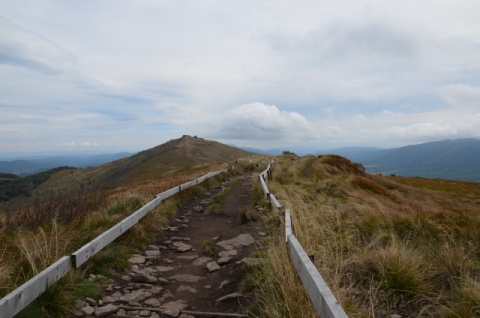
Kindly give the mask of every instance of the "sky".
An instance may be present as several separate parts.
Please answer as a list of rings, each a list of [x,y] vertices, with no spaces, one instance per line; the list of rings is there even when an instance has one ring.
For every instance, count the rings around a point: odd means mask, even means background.
[[[329,149],[350,146],[371,146],[389,148],[438,140],[461,138],[480,138],[480,0],[388,0],[374,1],[352,0],[327,1],[205,0],[92,0],[72,1],[50,0],[0,0],[0,152],[59,151],[81,150],[132,151],[147,149],[187,134],[238,146],[265,149],[303,146],[312,148]]]

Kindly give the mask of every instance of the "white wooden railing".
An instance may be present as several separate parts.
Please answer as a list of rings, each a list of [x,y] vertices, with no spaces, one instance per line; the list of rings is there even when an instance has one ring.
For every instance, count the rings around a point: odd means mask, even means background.
[[[346,318],[348,317],[323,278],[318,271],[306,252],[293,233],[292,221],[290,216],[291,212],[288,208],[283,211],[283,208],[275,196],[267,189],[266,180],[272,180],[272,163],[269,163],[266,170],[259,174],[260,184],[265,194],[270,200],[273,209],[279,216],[284,214],[285,234],[285,239],[290,257],[290,259],[298,274],[320,318]]]

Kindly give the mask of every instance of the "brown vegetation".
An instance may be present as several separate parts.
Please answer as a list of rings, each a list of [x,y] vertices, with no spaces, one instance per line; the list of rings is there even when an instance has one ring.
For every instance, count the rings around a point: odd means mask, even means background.
[[[395,313],[403,316],[442,317],[472,317],[480,314],[480,215],[480,183],[378,176],[366,174],[361,166],[338,156],[308,156],[299,158],[279,158],[274,171],[274,181],[268,186],[283,205],[291,209],[296,235],[308,253],[315,255],[315,264],[350,317],[384,317]],[[282,291],[281,301],[287,302],[280,311],[273,310],[271,315],[279,317],[289,308],[293,308],[300,302],[297,298],[300,292],[291,287],[292,283],[278,276],[277,289]],[[284,254],[277,259],[272,256],[274,269],[280,263],[289,263]]]

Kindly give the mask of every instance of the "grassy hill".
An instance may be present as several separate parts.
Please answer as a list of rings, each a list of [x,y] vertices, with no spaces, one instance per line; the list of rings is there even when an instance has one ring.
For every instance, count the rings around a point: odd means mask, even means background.
[[[350,317],[391,317],[396,314],[406,317],[478,317],[480,309],[480,183],[419,178],[381,176],[366,173],[363,167],[339,156],[278,157],[269,188],[286,208],[291,208],[295,234],[309,255],[314,255],[315,264]],[[304,293],[295,287],[299,282],[288,275],[286,254],[276,241],[268,252],[272,265],[266,273],[279,273],[270,279],[263,277],[263,286],[274,286],[265,292],[267,299],[263,302],[272,304],[272,311],[269,316],[280,317],[285,313],[296,312],[305,317],[315,315],[305,309]]]
[[[13,199],[10,205],[21,206],[25,203],[30,204],[33,200],[32,196],[44,196],[49,193],[63,191],[81,186],[94,184],[98,187],[113,188],[149,180],[153,178],[175,174],[179,171],[204,171],[208,165],[219,163],[223,164],[234,159],[249,157],[255,154],[214,141],[206,140],[185,135],[179,139],[175,139],[150,149],[138,153],[132,156],[107,163],[97,167],[80,169],[62,167],[53,169],[21,178],[14,175],[2,174],[9,177],[0,177],[0,202]],[[0,210],[5,208],[5,204],[0,204]]]
[[[0,297],[5,295],[30,278],[34,276],[64,255],[68,255],[108,229],[154,198],[156,194],[201,176],[208,172],[227,168],[226,162],[242,157],[250,157],[254,154],[213,141],[184,136],[133,156],[94,168],[78,169],[60,169],[51,173],[44,172],[41,179],[28,197],[21,196],[1,207],[0,220]],[[109,281],[115,271],[122,271],[127,268],[129,255],[153,241],[162,229],[175,215],[177,208],[186,200],[200,191],[205,192],[239,172],[231,171],[230,173],[220,174],[196,187],[185,191],[166,201],[149,213],[142,221],[97,255],[80,270],[71,272],[24,311],[19,317],[65,317],[77,298],[98,297],[101,284]],[[0,183],[7,186],[13,182],[20,182],[23,188],[23,179],[11,174],[0,174]],[[100,274],[105,276],[95,281],[85,279],[84,273]],[[240,170],[242,165],[238,164],[235,169]]]
[[[480,183],[471,182],[385,176],[369,174],[361,165],[335,155],[297,157],[293,155],[277,156],[270,189],[285,207],[291,209],[295,234],[309,255],[314,256],[315,264],[350,317],[391,317],[394,313],[406,317],[471,317],[479,315],[480,293]],[[212,141],[184,136],[133,156],[95,168],[83,169],[65,169],[54,173],[34,191],[54,193],[43,202],[35,202],[16,219],[10,214],[10,225],[0,213],[0,239],[3,249],[0,255],[0,291],[3,295],[62,256],[67,255],[110,227],[150,200],[156,194],[215,169],[225,166],[224,162],[241,157],[270,159]],[[266,227],[273,238],[268,239],[272,244],[261,254],[271,260],[261,270],[265,271],[255,285],[261,297],[262,311],[269,317],[314,317],[309,301],[288,260],[283,239],[274,240],[280,227],[277,220]],[[83,271],[110,277],[112,270],[120,271],[126,268],[128,255],[155,238],[159,229],[171,219],[182,199],[183,194],[159,206],[140,224],[89,263]],[[98,291],[98,282],[86,281],[79,270],[65,279],[66,283],[52,291],[58,294],[48,296],[56,302],[67,296],[65,307],[71,306],[75,299]],[[10,182],[16,179],[13,175],[1,175],[0,179]],[[73,286],[81,286],[83,295],[79,297]],[[258,186],[255,194],[259,202],[263,196]],[[99,182],[109,184],[109,188],[93,186]],[[78,185],[74,192],[71,185]]]
[[[95,171],[96,176],[103,182],[115,185],[118,185],[173,173],[179,170],[192,169],[202,167],[203,165],[218,162],[227,162],[242,157],[247,157],[253,155],[252,153],[214,141],[207,140],[184,135],[182,138],[175,139],[153,148],[141,152],[128,158],[123,159],[104,165]]]

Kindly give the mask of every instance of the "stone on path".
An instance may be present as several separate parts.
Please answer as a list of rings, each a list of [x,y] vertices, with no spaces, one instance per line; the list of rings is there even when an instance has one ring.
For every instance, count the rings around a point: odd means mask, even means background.
[[[192,209],[192,210],[198,213],[204,212],[203,211],[203,207],[201,206],[197,206],[193,208]]]
[[[194,248],[190,245],[182,242],[178,242],[178,241],[172,244],[176,251],[179,252],[186,252],[191,250]]]
[[[82,308],[81,307],[81,311],[85,313],[87,315],[92,315],[94,313],[95,309],[89,305],[86,306]]]
[[[162,253],[158,250],[146,250],[145,253],[146,256],[158,256]]]
[[[195,283],[205,278],[203,277],[202,277],[190,274],[178,274],[171,277],[169,278],[172,279],[173,279],[179,282]]]
[[[158,307],[162,304],[161,303],[157,298],[151,298],[147,300],[143,303],[146,305],[153,307]]]
[[[139,316],[142,317],[150,317],[151,315],[151,311],[149,310],[142,310],[139,312]]]
[[[183,309],[187,307],[188,306],[184,303],[180,301],[171,301],[163,305],[159,308],[163,309],[162,312],[165,316],[172,317],[178,317]]]
[[[206,267],[209,272],[212,272],[217,271],[221,269],[221,267],[217,262],[213,261],[214,262],[210,262],[206,264]]]
[[[176,292],[188,291],[189,292],[193,293],[197,293],[197,290],[195,288],[188,286],[184,285],[180,285],[176,290]]]
[[[158,272],[162,273],[174,270],[175,268],[171,266],[157,266],[156,269]]]
[[[190,260],[195,259],[199,257],[197,254],[193,254],[195,255],[181,255],[177,256],[177,259],[181,259]]]
[[[146,260],[146,258],[144,256],[136,254],[135,254],[128,260],[130,264],[144,264]]]
[[[119,310],[118,306],[112,304],[108,304],[108,305],[100,307],[98,307],[95,311],[95,316],[97,317],[101,317],[109,315],[117,312],[118,308]]]
[[[237,255],[238,251],[233,249],[234,250],[223,251],[219,252],[218,255],[219,258],[229,257]]]
[[[112,297],[110,296],[106,296],[102,298],[103,302],[108,304],[109,303],[114,303],[115,301],[116,300]]]
[[[195,260],[192,264],[196,266],[202,266],[206,264],[211,261],[212,261],[212,258],[208,257],[204,256],[206,257],[201,257]]]
[[[251,245],[255,243],[255,239],[249,234],[240,234],[240,235],[232,239],[221,241],[216,244],[227,250],[233,250],[233,249]]]

